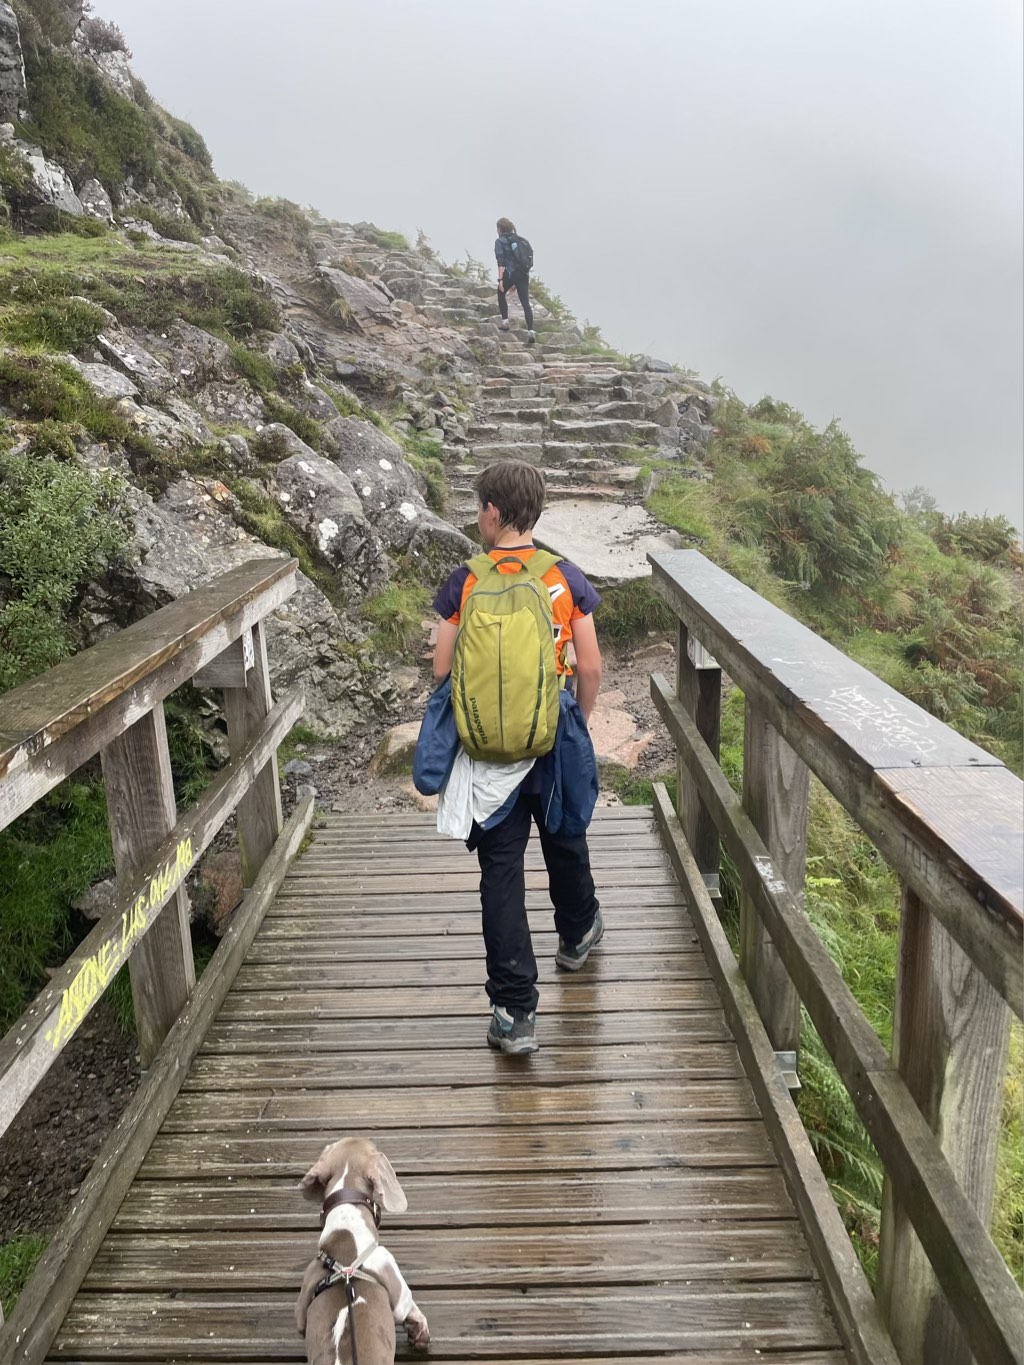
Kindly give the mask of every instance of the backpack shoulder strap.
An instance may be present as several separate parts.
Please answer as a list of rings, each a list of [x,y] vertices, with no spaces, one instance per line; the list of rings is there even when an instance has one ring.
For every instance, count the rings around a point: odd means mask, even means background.
[[[562,557],[541,549],[537,549],[534,554],[524,561],[524,567],[531,576],[540,579],[561,561]]]
[[[488,553],[481,553],[466,561],[466,566],[478,581],[486,574],[495,567],[495,561],[493,561]]]

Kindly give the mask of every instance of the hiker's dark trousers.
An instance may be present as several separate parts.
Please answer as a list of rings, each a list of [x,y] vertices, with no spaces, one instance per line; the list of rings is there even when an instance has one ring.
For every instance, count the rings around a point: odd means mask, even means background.
[[[537,969],[526,913],[524,857],[533,822],[537,823],[558,934],[575,947],[591,928],[598,908],[585,834],[571,839],[549,834],[545,831],[540,796],[521,793],[510,814],[492,830],[481,831],[475,826],[469,842],[477,851],[481,872],[482,925],[486,951],[487,993],[493,1003],[529,1011],[538,1006]]]
[[[527,329],[532,331],[534,322],[529,295],[529,274],[521,276],[509,276],[507,271],[503,278],[504,289],[498,289],[498,301],[499,311],[502,319],[508,319],[507,290],[515,285],[517,295],[522,305]]]

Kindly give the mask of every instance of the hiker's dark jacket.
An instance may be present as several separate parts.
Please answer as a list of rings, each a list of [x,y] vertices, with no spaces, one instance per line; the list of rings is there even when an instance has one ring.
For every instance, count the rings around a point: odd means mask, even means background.
[[[503,234],[496,239],[495,246],[495,255],[498,265],[504,267],[507,273],[515,275],[523,272],[518,263],[518,250],[515,237],[511,234]]]
[[[550,833],[573,837],[583,833],[590,823],[599,790],[597,764],[592,742],[582,710],[567,687],[560,692],[560,716],[554,749],[539,759],[527,780],[537,775],[546,828]],[[451,700],[451,683],[449,677],[434,692],[428,702],[421,728],[413,763],[413,779],[416,790],[425,795],[438,794],[450,775],[460,745]],[[518,787],[501,808],[484,823],[483,829],[491,829],[507,816],[519,795]]]

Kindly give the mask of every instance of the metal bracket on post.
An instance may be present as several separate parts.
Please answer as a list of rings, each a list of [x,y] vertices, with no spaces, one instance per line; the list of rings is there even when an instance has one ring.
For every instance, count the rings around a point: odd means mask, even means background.
[[[710,654],[692,632],[688,631],[687,640],[687,653],[690,661],[694,668],[699,670],[712,669],[719,669],[720,665]]]
[[[720,874],[716,872],[706,872],[702,874],[702,879],[710,897],[713,901],[717,901],[721,900]]]
[[[797,1053],[791,1050],[775,1051],[774,1055],[782,1077],[791,1093],[795,1094],[802,1088],[797,1069]]]

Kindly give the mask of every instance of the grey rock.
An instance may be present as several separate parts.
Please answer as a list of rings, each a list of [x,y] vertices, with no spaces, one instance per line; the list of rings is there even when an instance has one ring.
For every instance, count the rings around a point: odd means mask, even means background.
[[[37,206],[54,210],[75,217],[85,217],[85,211],[69,177],[61,166],[47,159],[40,148],[19,141],[16,145],[25,158],[32,181],[31,195]]]
[[[255,467],[256,461],[252,455],[248,441],[240,435],[233,434],[223,438],[221,443],[232,462],[240,469],[247,471]]]
[[[679,408],[671,397],[666,396],[662,401],[648,410],[648,414],[651,420],[657,423],[660,427],[669,428],[675,427],[679,420]]]
[[[285,775],[295,777],[309,777],[313,775],[313,768],[311,764],[301,759],[292,759],[284,764],[283,770]]]
[[[291,340],[282,333],[277,333],[269,339],[264,348],[266,355],[277,367],[284,368],[300,362],[299,351]]]
[[[96,883],[86,890],[82,895],[71,901],[71,907],[91,920],[98,920],[113,906],[117,892],[117,879],[112,877]]]
[[[549,504],[536,527],[534,535],[537,543],[572,561],[596,584],[610,585],[649,576],[651,570],[646,558],[648,551],[679,548],[679,537],[658,524],[642,506],[564,499]]]
[[[300,783],[296,789],[296,796],[299,801],[305,800],[308,797],[313,797],[314,799],[318,796],[319,792],[317,787],[309,783]]]
[[[648,356],[639,356],[637,366],[638,370],[643,371],[657,373],[673,373],[675,368],[671,363]]]
[[[14,12],[6,0],[0,0],[0,118],[20,119],[26,109],[27,101],[24,63],[18,23]]]
[[[215,380],[235,378],[234,360],[230,349],[222,340],[187,322],[179,321],[168,335],[161,358],[186,392],[192,392]]]
[[[73,366],[99,397],[116,400],[139,397],[139,389],[132,380],[118,370],[102,363],[81,363],[72,356],[63,356],[64,361]]]
[[[127,333],[116,327],[109,327],[99,335],[98,344],[101,351],[109,360],[130,375],[149,399],[158,398],[174,389],[176,382],[175,378],[156,357]]]
[[[386,560],[377,537],[363,513],[362,505],[350,481],[340,469],[329,460],[305,447],[302,452],[288,457],[277,466],[274,479],[276,495],[286,519],[308,539],[323,560],[343,573],[355,601],[383,585],[387,578]]]
[[[334,366],[335,374],[339,379],[348,382],[357,382],[365,377],[364,371],[361,370],[359,366],[348,362],[336,361]]]
[[[135,99],[128,54],[122,51],[104,52],[95,53],[86,46],[84,53],[106,79],[122,97],[134,101]]]
[[[86,215],[108,222],[113,222],[114,215],[112,201],[103,186],[96,179],[91,179],[84,182],[78,192],[79,197]]]
[[[340,302],[339,319],[360,328],[368,324],[393,324],[395,320],[392,303],[383,290],[372,284],[333,267],[321,264],[316,267],[316,276]]]
[[[345,472],[361,502],[364,513],[390,551],[407,556],[409,564],[423,581],[434,582],[443,567],[452,568],[475,552],[474,544],[460,531],[436,515],[425,504],[421,479],[404,461],[402,448],[372,424],[355,418],[337,418],[323,427],[324,442],[335,463]]]
[[[240,528],[203,483],[183,477],[156,503],[138,489],[130,495],[136,535],[136,552],[126,581],[118,584],[117,600],[123,609],[115,624],[124,626],[233,567],[260,557],[280,558],[280,551],[256,541]],[[277,696],[301,684],[306,696],[305,722],[322,734],[342,738],[373,715],[388,711],[395,699],[387,674],[363,677],[354,659],[363,638],[355,624],[337,614],[328,599],[300,572],[295,593],[268,621],[268,652],[273,691]],[[339,652],[339,641],[349,643],[348,652]],[[128,603],[127,620],[122,611]]]

